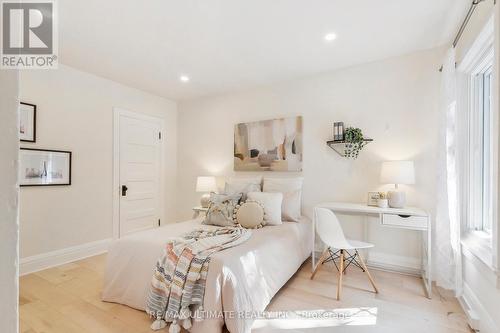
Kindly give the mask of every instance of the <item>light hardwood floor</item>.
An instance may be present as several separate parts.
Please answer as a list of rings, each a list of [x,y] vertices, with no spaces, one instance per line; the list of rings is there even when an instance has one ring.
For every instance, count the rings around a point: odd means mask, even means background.
[[[351,268],[345,276],[342,300],[336,302],[336,273],[330,264],[324,264],[312,282],[310,278],[310,264],[308,260],[295,275],[274,298],[267,310],[272,311],[287,311],[287,319],[261,320],[256,322],[254,332],[263,332],[424,332],[428,333],[441,332],[470,332],[465,321],[465,317],[456,299],[447,293],[435,287],[432,301],[424,297],[421,282],[418,278],[379,271],[371,271],[380,290],[380,294],[374,294],[366,277],[361,271]],[[151,332],[149,326],[151,322],[145,313],[122,305],[102,302],[99,295],[104,271],[106,255],[94,257],[20,277],[20,321],[21,333],[140,333]],[[318,311],[333,310],[340,312],[350,311],[356,314],[351,317],[333,320],[313,318]],[[302,311],[302,316],[297,316],[297,310]]]

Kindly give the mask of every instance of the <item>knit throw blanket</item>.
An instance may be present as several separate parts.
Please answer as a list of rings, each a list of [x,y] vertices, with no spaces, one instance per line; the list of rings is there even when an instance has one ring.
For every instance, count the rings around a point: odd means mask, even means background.
[[[180,323],[186,329],[191,328],[191,317],[197,310],[202,311],[206,279],[211,255],[217,252],[240,244],[248,240],[251,235],[250,230],[233,227],[225,227],[212,230],[197,229],[193,231],[167,243],[163,254],[157,262],[153,276],[147,301],[146,312],[155,320],[151,327],[154,331],[166,327],[170,323],[169,333],[180,333]]]

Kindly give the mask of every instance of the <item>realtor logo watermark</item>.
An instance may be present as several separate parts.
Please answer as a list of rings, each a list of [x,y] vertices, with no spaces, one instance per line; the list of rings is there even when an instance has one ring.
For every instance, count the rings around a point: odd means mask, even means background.
[[[57,33],[56,10],[55,1],[48,0],[44,1],[36,0],[16,1],[2,0],[1,5],[2,31],[2,40],[0,68],[5,69],[44,69],[57,68],[58,61],[57,50]]]

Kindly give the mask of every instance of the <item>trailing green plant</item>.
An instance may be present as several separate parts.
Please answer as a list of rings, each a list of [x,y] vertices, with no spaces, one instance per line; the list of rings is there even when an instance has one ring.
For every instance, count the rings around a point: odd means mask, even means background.
[[[367,143],[364,140],[363,134],[361,128],[347,127],[344,132],[344,138],[345,142],[344,155],[345,157],[350,158],[356,159],[359,155],[359,153]]]

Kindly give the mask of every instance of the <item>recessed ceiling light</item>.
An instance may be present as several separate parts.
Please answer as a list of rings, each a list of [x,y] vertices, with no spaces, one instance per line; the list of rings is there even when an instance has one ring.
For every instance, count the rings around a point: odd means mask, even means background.
[[[179,78],[181,82],[189,82],[190,78],[186,75],[181,75]]]
[[[337,37],[338,36],[334,33],[329,33],[324,36],[325,41],[330,42],[336,39]]]

